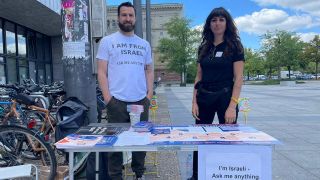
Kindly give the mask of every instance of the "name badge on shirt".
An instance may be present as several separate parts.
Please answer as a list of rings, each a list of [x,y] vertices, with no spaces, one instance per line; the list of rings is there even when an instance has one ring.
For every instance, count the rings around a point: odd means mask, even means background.
[[[219,51],[217,52],[216,53],[215,57],[222,57],[223,53],[224,52]]]

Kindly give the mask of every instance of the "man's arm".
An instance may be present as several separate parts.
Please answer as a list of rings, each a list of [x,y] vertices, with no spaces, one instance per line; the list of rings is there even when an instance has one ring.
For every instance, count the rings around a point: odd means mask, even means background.
[[[98,59],[97,63],[98,77],[98,82],[104,98],[104,100],[107,104],[111,100],[112,96],[110,95],[108,81],[108,65],[108,61],[100,60]]]
[[[153,94],[153,88],[154,76],[152,64],[148,64],[145,66],[145,70],[147,85],[147,98],[150,100],[152,98]]]

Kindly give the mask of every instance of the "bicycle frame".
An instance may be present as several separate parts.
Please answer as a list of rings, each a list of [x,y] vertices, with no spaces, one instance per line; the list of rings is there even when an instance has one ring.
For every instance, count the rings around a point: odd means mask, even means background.
[[[51,117],[49,110],[32,105],[28,106],[26,106],[27,109],[32,110],[38,112],[44,113],[45,115],[44,119],[46,120],[42,123],[40,130],[41,133],[43,133],[45,132],[47,123],[49,124],[53,131],[54,134],[55,132],[55,127],[54,129],[55,122],[53,118],[54,117]],[[11,117],[15,117],[19,120],[22,125],[23,123],[20,119],[20,114],[17,110],[17,106],[18,107],[20,112],[22,112],[22,110],[21,108],[16,101],[17,100],[12,100],[12,101],[8,103],[11,103],[11,107],[10,110],[5,116],[2,122],[2,124],[6,124],[10,116]]]

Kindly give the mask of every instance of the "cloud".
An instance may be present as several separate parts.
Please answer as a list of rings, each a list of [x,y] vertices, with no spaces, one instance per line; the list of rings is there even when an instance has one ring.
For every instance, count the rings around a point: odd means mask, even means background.
[[[196,25],[191,28],[193,30],[197,30],[201,32],[203,31],[203,28],[204,24],[198,24],[200,25]]]
[[[235,21],[239,30],[242,32],[246,32],[250,34],[255,34],[260,35],[265,33],[268,31],[281,30],[294,31],[300,29],[310,28],[315,26],[320,25],[320,21],[314,21],[310,15],[298,15],[290,16],[284,11],[276,9],[264,9],[253,13],[249,15],[242,16],[235,18]]]
[[[297,33],[298,36],[300,36],[300,39],[305,42],[309,42],[316,36],[314,35],[319,35],[319,33],[311,32],[307,33]]]
[[[320,17],[320,1],[318,0],[252,0],[257,3],[261,6],[267,6],[274,5],[279,6],[284,8],[288,8],[308,13],[314,16]]]

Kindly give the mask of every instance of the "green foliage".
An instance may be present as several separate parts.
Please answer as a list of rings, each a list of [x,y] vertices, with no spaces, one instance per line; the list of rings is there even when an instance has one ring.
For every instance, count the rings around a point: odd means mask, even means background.
[[[263,81],[258,81],[252,82],[249,84],[254,85],[276,85],[280,84],[280,80],[267,80]]]
[[[245,57],[245,62],[244,75],[246,75],[248,77],[260,74],[264,74],[264,69],[265,63],[264,61],[258,52],[255,52],[251,49],[246,48],[244,49]]]
[[[186,82],[189,83],[194,83],[196,74],[197,72],[197,63],[196,61],[192,61],[192,62],[189,67],[187,73],[187,77]]]
[[[201,39],[198,39],[200,31],[190,29],[189,24],[190,26],[190,20],[184,18],[174,17],[169,22],[165,24],[166,29],[170,37],[171,38],[164,38],[160,39],[158,49],[159,53],[160,51],[160,56],[161,60],[167,62],[167,66],[170,70],[178,73],[185,77],[181,79],[181,84],[186,84],[186,75],[193,73],[194,63],[196,59],[196,51],[197,47],[195,43]]]
[[[306,43],[304,47],[305,47],[303,53],[301,57],[305,63],[305,67],[307,71],[316,73],[317,75],[318,71],[318,66],[320,62],[320,39],[319,35],[316,35],[313,40],[309,43]],[[311,64],[312,65],[311,69],[308,70],[307,68],[309,67],[309,69]],[[309,66],[308,65],[309,63]]]
[[[276,31],[273,33],[269,32],[263,36],[263,41],[264,43],[262,47],[262,51],[266,58],[266,69],[269,69],[269,74],[272,75],[272,69],[277,69],[279,75],[282,68],[283,68],[289,71],[289,72],[300,67],[306,65],[301,59],[301,54],[303,47],[304,43],[300,39],[295,33],[284,31]]]

